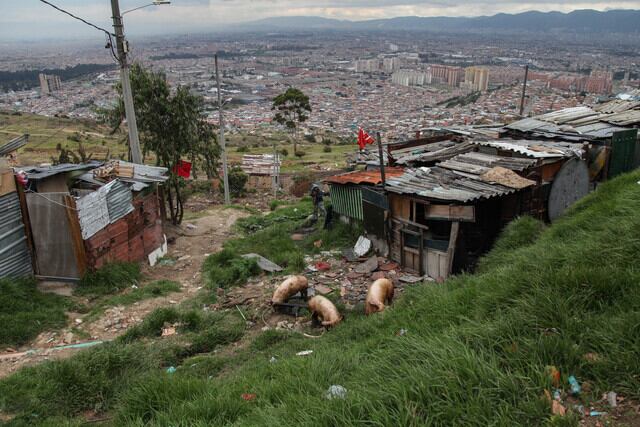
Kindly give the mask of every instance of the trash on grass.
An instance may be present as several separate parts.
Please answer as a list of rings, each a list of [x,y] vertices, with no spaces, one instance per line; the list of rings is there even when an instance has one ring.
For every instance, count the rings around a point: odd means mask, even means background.
[[[407,331],[408,333],[407,329],[401,328],[403,329],[401,329],[395,334],[398,336],[402,336],[406,335]]]
[[[256,399],[256,394],[252,393],[243,393],[241,396],[243,400],[248,401],[252,401]]]
[[[315,265],[316,271],[326,271],[330,270],[331,267],[329,263],[322,261],[318,261],[320,262],[316,262]]]
[[[172,326],[168,327],[166,327],[162,329],[162,331],[161,336],[165,337],[166,336],[171,336],[176,334],[176,328]]]
[[[298,356],[305,356],[309,355],[313,353],[313,350],[303,350],[305,351],[301,351],[295,354]]]
[[[561,378],[560,373],[556,366],[550,365],[545,369],[552,382],[552,385],[557,388],[560,386],[560,382]]]
[[[269,361],[271,363],[277,363],[277,358],[274,356],[272,356]]]
[[[354,247],[354,253],[359,257],[361,257],[365,255],[371,248],[371,241],[365,237],[364,236],[360,236],[357,241]]]
[[[589,414],[589,416],[594,417],[603,416],[607,414],[606,412],[594,411],[590,411]]]
[[[166,371],[168,374],[172,374],[176,372],[176,368],[173,366],[171,366],[167,368]]]
[[[617,407],[617,393],[613,391],[611,391],[606,394],[606,397],[609,405],[613,408]]]
[[[581,391],[581,387],[576,378],[572,375],[573,376],[569,376],[568,381],[571,387],[571,393],[572,395],[576,395],[580,393]]]
[[[347,389],[340,385],[331,385],[327,391],[325,393],[325,398],[329,400],[336,399],[346,399]]]

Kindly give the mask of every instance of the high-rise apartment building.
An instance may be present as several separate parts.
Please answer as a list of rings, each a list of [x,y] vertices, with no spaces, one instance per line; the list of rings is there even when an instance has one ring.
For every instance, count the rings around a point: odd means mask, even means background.
[[[41,94],[45,95],[50,93],[61,89],[61,81],[59,76],[55,75],[50,75],[40,73],[39,78],[41,89]]]
[[[485,91],[488,89],[489,77],[489,72],[487,68],[481,67],[469,67],[465,69],[464,82],[464,87],[470,90],[477,91]]]

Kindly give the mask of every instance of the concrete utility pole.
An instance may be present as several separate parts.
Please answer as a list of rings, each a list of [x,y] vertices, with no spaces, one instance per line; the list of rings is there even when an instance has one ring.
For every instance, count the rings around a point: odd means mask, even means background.
[[[526,88],[528,77],[528,65],[526,65],[525,68],[524,82],[523,85],[521,100],[520,105],[520,113],[519,111],[520,116],[522,116],[524,111],[524,102],[526,94]]]
[[[214,57],[215,65],[217,88],[217,92],[219,116],[219,139],[222,152],[223,172],[224,196],[224,203],[228,205],[230,202],[227,163],[227,156],[224,135],[224,127],[221,97],[220,81],[218,63],[217,53]]]
[[[126,118],[128,127],[130,149],[133,163],[142,164],[142,155],[140,146],[132,93],[129,72],[129,66],[127,61],[128,43],[125,39],[124,34],[123,23],[118,0],[111,0],[113,26],[115,31],[118,57],[120,65],[120,71]]]

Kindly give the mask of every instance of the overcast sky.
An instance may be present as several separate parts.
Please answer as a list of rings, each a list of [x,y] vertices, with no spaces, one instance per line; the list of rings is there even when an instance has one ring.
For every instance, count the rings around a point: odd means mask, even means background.
[[[292,16],[307,15],[341,19],[360,20],[401,16],[467,16],[490,15],[501,12],[514,13],[531,10],[567,12],[578,9],[640,9],[640,1],[618,0],[607,2],[596,0],[557,1],[475,0],[463,2],[451,0],[419,1],[414,0],[173,0],[171,5],[150,7],[125,15],[127,34],[133,35],[168,33],[182,33],[194,31],[215,30],[231,23],[249,21],[272,16]],[[0,40],[22,39],[67,38],[89,39],[101,36],[96,31],[36,0],[0,0]],[[53,3],[104,27],[110,26],[110,0],[49,0]],[[120,0],[122,11],[148,3],[152,0]]]

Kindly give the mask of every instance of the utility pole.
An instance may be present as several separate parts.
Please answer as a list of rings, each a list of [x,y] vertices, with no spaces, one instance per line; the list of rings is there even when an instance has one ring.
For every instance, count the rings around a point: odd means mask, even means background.
[[[386,182],[383,151],[381,139],[381,136],[379,132],[377,132],[377,138],[378,150],[380,162],[380,169],[381,181],[383,189],[385,188]]]
[[[223,172],[224,198],[224,203],[229,206],[230,200],[227,164],[227,156],[224,135],[224,127],[222,107],[219,71],[218,64],[218,57],[216,53],[214,57],[215,63],[215,67],[217,87],[217,92],[219,116],[219,139],[222,152]]]
[[[125,39],[124,34],[123,23],[118,0],[111,0],[113,24],[115,32],[118,57],[120,65],[120,71],[126,118],[128,127],[130,149],[133,163],[142,164],[142,155],[140,146],[132,93],[129,72],[129,66],[127,61],[128,43]]]
[[[524,103],[526,92],[526,88],[528,76],[528,67],[529,69],[528,63],[525,67],[524,83],[523,84],[521,100],[520,105],[520,116],[522,116],[524,111]]]
[[[275,141],[274,140],[273,147],[273,159],[274,157],[273,166],[272,179],[273,195],[274,199],[277,198],[278,183],[279,171],[279,162],[277,150]]]

